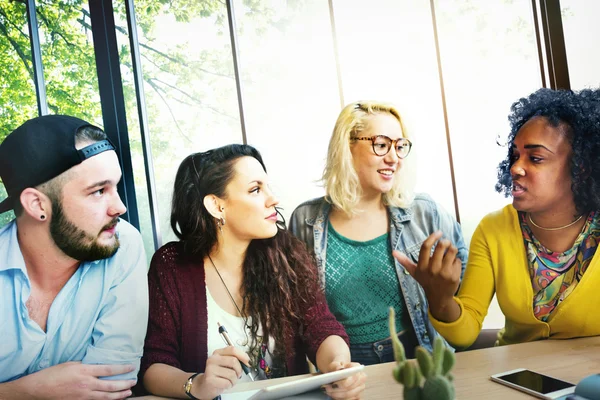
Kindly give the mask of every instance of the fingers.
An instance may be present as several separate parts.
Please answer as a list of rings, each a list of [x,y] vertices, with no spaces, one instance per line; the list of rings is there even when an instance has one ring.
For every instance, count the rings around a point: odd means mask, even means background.
[[[450,240],[441,238],[442,233],[438,231],[428,237],[423,243],[420,251],[418,268],[421,273],[431,276],[440,276],[448,278],[451,272],[459,250],[454,246]],[[428,255],[431,251],[434,245],[435,247],[431,256]],[[439,241],[435,244],[435,239],[439,239]]]
[[[351,376],[339,381],[335,382],[339,389],[349,390],[355,387],[365,383],[366,379],[366,374],[363,372],[358,372]]]
[[[333,384],[330,385],[332,386],[335,384],[336,389],[337,388],[346,390],[354,386],[356,382],[359,378],[359,374],[358,373],[351,376],[341,380],[337,381]]]
[[[455,260],[458,253],[458,249],[456,246],[452,245],[450,241],[448,240],[449,245],[447,250],[445,254],[444,255],[443,261],[444,269],[448,269],[451,268]]]
[[[414,277],[414,274],[416,270],[417,266],[413,261],[404,254],[396,250],[395,249],[392,253],[392,254],[397,261],[408,271],[410,275]]]
[[[211,376],[206,378],[205,382],[207,387],[217,391],[217,393],[221,393],[225,390],[232,388],[235,384],[239,378],[235,377],[232,379],[234,380],[223,377],[217,376]]]
[[[98,379],[96,383],[94,390],[101,392],[121,392],[126,391],[135,385],[136,381],[134,380],[102,380]]]
[[[329,397],[335,400],[341,399],[345,400],[349,400],[360,399],[365,389],[365,384],[361,385],[348,391],[341,391],[338,389],[334,389],[332,390],[326,389],[326,392]]]
[[[215,375],[208,370],[215,369],[214,364],[213,366],[209,366],[207,361],[207,367],[204,373],[199,375],[198,381],[193,385],[192,392],[193,395],[199,398],[219,398],[219,395],[224,391],[231,388],[237,380],[237,376],[233,378],[233,383],[230,379],[226,379]],[[209,359],[215,356],[214,354]]]
[[[130,364],[126,364],[122,365],[82,365],[83,372],[89,375],[97,377],[105,377],[118,375],[125,374],[131,372],[135,370],[134,366]]]
[[[447,275],[446,279],[451,282],[457,285],[460,283],[460,279],[462,270],[462,262],[459,258],[455,258],[452,264],[451,268],[448,269]]]
[[[133,391],[129,390],[122,390],[124,391],[114,392],[108,392],[96,391],[92,392],[91,397],[91,398],[95,399],[104,400],[118,400],[127,398],[131,396]]]
[[[341,368],[336,368],[339,369],[347,369],[353,367],[360,366],[361,364],[357,362],[339,362],[339,365],[341,365]]]
[[[330,363],[327,368],[327,371],[330,372],[343,369],[346,368],[346,364],[348,364],[341,361],[334,361]]]
[[[208,380],[213,377],[228,380],[231,386],[242,376],[242,371],[239,358],[229,355],[222,355],[218,354],[219,350],[216,350],[211,357],[208,358],[205,371],[206,379]]]
[[[437,231],[432,234],[424,241],[422,245],[419,253],[418,268],[423,271],[429,269],[429,266],[431,250],[436,242],[442,237],[442,231]]]
[[[441,239],[437,244],[434,251],[433,255],[431,256],[430,263],[429,271],[431,275],[438,275],[444,266],[444,261],[446,256],[450,251],[452,246],[450,241],[446,239]],[[456,254],[456,252],[453,253]]]
[[[362,371],[350,377],[336,382],[330,385],[325,385],[324,387],[327,395],[334,399],[359,399],[365,388],[366,376]]]
[[[246,365],[249,366],[250,360],[248,354],[237,348],[232,346],[229,346],[224,348],[218,349],[213,352],[213,354],[218,354],[224,356],[233,356]]]
[[[422,243],[417,264],[415,264],[412,260],[402,253],[396,250],[391,253],[401,265],[408,271],[411,276],[415,277],[417,271],[424,273],[438,273],[442,266],[442,262],[443,258],[451,244],[451,242],[447,240],[439,240],[432,257],[431,250],[437,241],[442,237],[443,233],[441,231],[437,231],[432,234]]]
[[[220,366],[220,367],[210,371],[209,378],[214,377],[222,379],[227,380],[231,387],[233,386],[241,376],[241,372],[239,373],[234,369],[227,366]],[[236,359],[236,363],[240,364]]]

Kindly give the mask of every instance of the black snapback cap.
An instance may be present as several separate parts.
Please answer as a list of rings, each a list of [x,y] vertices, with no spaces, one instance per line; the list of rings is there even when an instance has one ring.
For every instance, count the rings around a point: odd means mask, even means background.
[[[104,140],[94,143],[79,150],[75,146],[75,133],[83,127],[92,127],[99,128],[85,121],[75,117],[63,115],[47,115],[28,120],[8,135],[0,145],[0,177],[6,189],[8,196],[0,205],[0,213],[13,209],[19,195],[25,188],[37,186],[57,176],[87,159],[104,151],[116,149],[109,140]]]

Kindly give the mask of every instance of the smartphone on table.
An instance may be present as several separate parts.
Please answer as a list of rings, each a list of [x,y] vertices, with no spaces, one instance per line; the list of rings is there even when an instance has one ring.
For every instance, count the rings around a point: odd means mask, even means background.
[[[492,381],[497,382],[539,398],[550,400],[557,399],[566,395],[573,394],[576,386],[573,384],[556,378],[545,375],[523,368],[513,370],[504,372],[490,376]]]

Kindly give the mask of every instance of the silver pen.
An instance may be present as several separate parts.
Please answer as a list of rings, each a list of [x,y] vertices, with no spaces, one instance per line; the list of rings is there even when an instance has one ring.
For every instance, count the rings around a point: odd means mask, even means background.
[[[225,327],[218,322],[219,329],[219,333],[224,339],[228,345],[233,347],[233,344],[231,340]],[[240,360],[239,362],[240,362],[241,367],[245,374],[249,377],[251,381],[254,381],[254,378],[253,378],[249,367]]]

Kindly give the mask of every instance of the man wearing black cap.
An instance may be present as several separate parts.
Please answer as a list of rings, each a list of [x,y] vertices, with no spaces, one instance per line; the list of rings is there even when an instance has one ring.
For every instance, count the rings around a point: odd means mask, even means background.
[[[117,192],[117,184],[121,178],[121,171],[114,147],[102,130],[80,119],[67,116],[54,115],[35,118],[26,122],[10,134],[0,145],[0,176],[9,196],[0,203],[0,213],[13,209],[17,218],[0,230],[0,398],[117,398],[129,397],[139,366],[148,319],[147,263],[140,234],[129,224],[118,217],[127,211]]]

